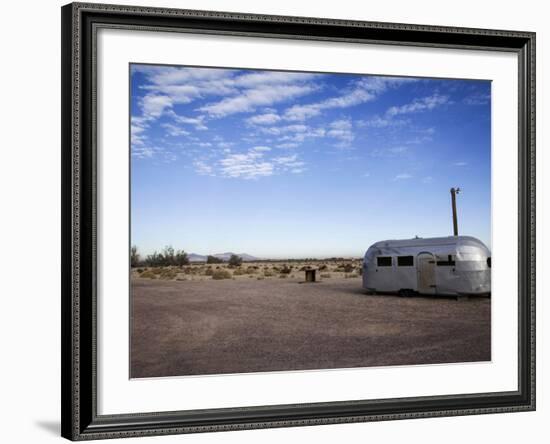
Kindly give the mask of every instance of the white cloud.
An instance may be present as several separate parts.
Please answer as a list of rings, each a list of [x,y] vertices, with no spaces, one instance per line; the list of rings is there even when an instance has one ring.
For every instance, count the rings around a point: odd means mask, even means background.
[[[273,161],[281,167],[283,171],[289,170],[293,173],[300,173],[306,170],[303,168],[305,164],[303,161],[298,160],[298,156],[299,155],[295,154],[287,156],[281,156],[273,158]]]
[[[330,98],[320,102],[303,105],[295,105],[285,111],[284,116],[285,120],[298,121],[302,121],[320,114],[324,110],[334,108],[344,108],[360,104],[374,99],[375,95],[362,89],[357,89],[343,96]]]
[[[147,66],[146,69],[138,69],[138,71],[144,72],[152,83],[159,86],[182,84],[193,81],[209,81],[230,78],[232,73],[226,69],[206,68],[169,67],[163,66]]]
[[[298,125],[292,125],[285,128],[292,128],[292,132],[283,136],[278,139],[282,142],[287,143],[299,143],[303,142],[306,138],[315,138],[324,137],[326,134],[326,130],[323,128],[313,128],[308,126]]]
[[[405,121],[407,120],[395,119],[389,117],[385,117],[375,116],[367,120],[362,120],[357,122],[359,126],[365,127],[376,128],[383,128],[397,126],[402,126],[409,122]]]
[[[299,146],[299,143],[287,142],[288,143],[283,143],[276,145],[277,148],[288,149],[290,149],[295,148]]]
[[[209,175],[219,175],[223,177],[244,179],[247,180],[270,176],[283,173],[299,174],[306,170],[304,161],[300,160],[298,154],[294,154],[286,156],[269,156],[271,148],[263,146],[259,146],[248,149],[246,152],[236,153],[231,152],[225,153],[224,157],[215,163],[215,167],[211,165],[209,169],[204,168],[206,164],[201,164],[201,171],[207,171]]]
[[[152,158],[159,150],[157,148],[145,146],[139,146],[141,145],[136,146],[132,145],[132,156],[133,156],[140,159]]]
[[[279,115],[274,113],[265,113],[267,114],[262,114],[248,118],[246,121],[250,124],[255,125],[267,125],[276,123],[280,121],[281,119]]]
[[[131,116],[131,142],[132,146],[144,145],[147,138],[145,132],[147,128],[147,122],[142,118],[134,116]]]
[[[254,151],[250,151],[246,153],[236,154],[229,154],[224,158],[219,161],[222,175],[228,177],[232,178],[255,179],[260,177],[271,176],[274,172],[274,168],[273,164],[262,159],[262,154]]]
[[[374,157],[394,157],[405,154],[410,150],[407,146],[393,146],[395,147],[383,148],[377,148],[370,151],[370,155]]]
[[[342,120],[333,121],[329,126],[329,131],[327,132],[327,136],[335,138],[341,141],[343,145],[348,144],[354,140],[354,135],[352,131],[352,122],[348,119],[340,119]]]
[[[178,158],[175,154],[167,150],[154,146],[140,145],[136,145],[132,144],[131,151],[132,156],[138,159],[155,159],[162,162],[169,163],[174,161]]]
[[[233,84],[244,87],[253,88],[260,85],[287,84],[291,84],[299,82],[306,82],[318,76],[318,74],[310,73],[283,72],[279,71],[264,71],[262,72],[252,72],[243,74],[233,79]]]
[[[193,163],[195,167],[195,171],[200,175],[214,175],[214,170],[212,166],[207,164],[204,160],[198,160]]]
[[[187,137],[190,133],[182,128],[178,126],[168,123],[163,123],[161,126],[167,130],[168,135],[175,137],[183,135]]]
[[[365,77],[354,83],[353,89],[340,96],[332,97],[316,103],[301,105],[295,105],[286,110],[283,117],[288,120],[302,121],[320,114],[324,110],[336,108],[345,108],[358,105],[375,99],[389,88],[398,86],[404,83],[416,81],[416,79],[387,77]]]
[[[394,106],[388,109],[386,113],[387,116],[392,117],[399,115],[420,112],[433,109],[440,106],[445,104],[449,102],[449,97],[437,94],[434,95],[418,99],[413,100],[411,103],[400,106]]]
[[[302,124],[296,125],[290,125],[275,127],[264,127],[260,128],[260,132],[264,134],[271,135],[280,135],[288,133],[293,133],[304,132],[308,131],[309,127]]]
[[[394,177],[394,180],[404,180],[411,179],[413,176],[407,173],[401,173],[403,174],[399,174]]]
[[[452,164],[455,166],[460,167],[467,166],[468,164],[468,163],[463,161],[459,161]]]
[[[142,110],[143,116],[147,119],[155,119],[159,117],[163,112],[166,108],[172,108],[172,100],[170,97],[163,95],[147,95],[143,98],[142,105]]]
[[[200,115],[194,118],[179,115],[171,110],[170,116],[174,118],[178,123],[191,125],[195,127],[195,129],[200,130],[207,130],[208,128],[204,123],[205,115]]]
[[[473,94],[463,99],[463,102],[468,105],[484,105],[489,103],[491,99],[491,95],[490,94],[486,94],[476,93],[478,94]]]
[[[225,98],[218,102],[208,104],[199,108],[199,111],[205,112],[212,117],[224,117],[235,113],[252,112],[259,106],[267,106],[310,93],[316,89],[311,85],[263,85],[251,89],[247,89],[235,96]]]
[[[282,72],[246,72],[224,69],[177,67],[149,66],[133,66],[133,72],[139,72],[146,76],[148,83],[140,88],[149,92],[141,101],[142,115],[146,118],[152,120],[159,118],[164,112],[178,104],[186,104],[209,96],[224,97],[221,101],[208,104],[202,108],[212,117],[220,117],[237,112],[247,112],[254,110],[256,106],[268,105],[314,91],[316,86],[307,82],[318,75],[315,74]],[[202,124],[196,124],[196,129],[206,129]]]

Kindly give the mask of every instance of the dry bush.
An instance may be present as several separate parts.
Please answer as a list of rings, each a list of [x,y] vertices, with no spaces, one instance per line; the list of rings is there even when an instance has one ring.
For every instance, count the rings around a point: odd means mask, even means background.
[[[352,273],[350,274],[345,274],[344,277],[347,278],[356,278],[360,276],[356,273]]]
[[[292,271],[293,266],[288,266],[286,263],[279,271],[280,273],[285,274],[290,274]]]
[[[244,275],[248,274],[246,269],[241,268],[237,268],[233,271],[233,275],[236,276]]]
[[[344,264],[339,264],[336,270],[337,271],[346,273],[350,273],[354,271],[355,269],[355,268],[352,264],[348,263]]]
[[[288,278],[287,277],[287,275],[285,274],[281,274],[280,273],[279,278],[284,279]]]
[[[323,264],[318,267],[319,271],[324,271],[328,269],[327,265],[325,264]]]
[[[143,278],[152,279],[156,279],[157,277],[155,273],[154,273],[150,270],[146,270],[140,274],[140,277]]]
[[[213,279],[218,280],[227,279],[231,279],[232,277],[232,273],[227,270],[217,270],[213,272],[212,277]]]
[[[320,274],[320,277],[323,278],[331,278],[331,274],[329,273],[323,273],[325,274]]]
[[[160,279],[167,280],[171,280],[176,278],[178,274],[178,270],[171,268],[166,268],[168,269],[164,269],[159,276]]]
[[[262,276],[257,276],[257,280],[264,280],[264,277]]]
[[[204,271],[204,275],[207,276],[212,276],[214,272],[212,268],[210,267],[209,267]]]
[[[274,273],[270,271],[264,271],[264,277],[270,277],[274,276]]]

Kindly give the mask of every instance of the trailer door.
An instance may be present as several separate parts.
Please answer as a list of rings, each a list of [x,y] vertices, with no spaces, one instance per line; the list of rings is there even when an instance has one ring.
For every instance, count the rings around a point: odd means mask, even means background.
[[[430,253],[420,253],[417,257],[417,287],[419,293],[430,294],[435,294],[436,290],[435,273],[435,265],[436,267],[435,257]]]

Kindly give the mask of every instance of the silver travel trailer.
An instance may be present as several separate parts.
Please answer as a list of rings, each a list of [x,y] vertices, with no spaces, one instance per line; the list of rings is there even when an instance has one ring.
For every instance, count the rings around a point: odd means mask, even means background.
[[[413,293],[447,295],[490,295],[491,287],[491,255],[489,249],[478,239],[468,236],[451,236],[435,238],[418,238],[406,240],[390,240],[377,242],[367,250],[363,263],[363,287],[368,293],[384,292],[399,293],[404,295]]]

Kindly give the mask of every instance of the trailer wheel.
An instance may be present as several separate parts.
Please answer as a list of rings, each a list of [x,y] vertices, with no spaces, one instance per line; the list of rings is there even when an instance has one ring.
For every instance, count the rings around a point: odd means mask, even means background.
[[[400,289],[398,292],[399,296],[404,297],[409,297],[413,296],[413,291],[408,289]]]

